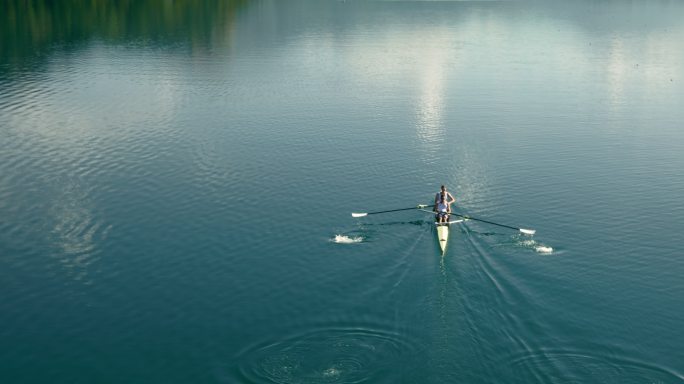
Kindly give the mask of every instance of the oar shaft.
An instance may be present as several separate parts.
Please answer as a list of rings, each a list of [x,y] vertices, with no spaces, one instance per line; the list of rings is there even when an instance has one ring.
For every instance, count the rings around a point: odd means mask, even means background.
[[[419,209],[419,207],[424,207],[422,206],[423,205],[419,206],[408,208],[397,209],[381,211],[373,212],[368,213],[368,215],[375,214],[387,213],[401,211],[411,210],[415,209]]]
[[[352,213],[352,216],[357,217],[361,217],[369,215],[386,213],[402,211],[411,210],[429,207],[431,207],[434,205],[419,205],[414,207],[406,208],[396,209],[380,211],[364,213]]]
[[[493,222],[486,220],[475,218],[471,216],[458,214],[453,212],[450,214],[465,218],[466,219],[478,221],[494,225],[511,229],[514,229],[520,231],[532,231],[530,230],[524,230],[521,228],[516,227],[498,223]]]

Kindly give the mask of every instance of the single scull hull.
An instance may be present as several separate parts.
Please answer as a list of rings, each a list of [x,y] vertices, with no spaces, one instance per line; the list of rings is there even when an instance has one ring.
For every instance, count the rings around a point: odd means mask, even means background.
[[[437,234],[438,239],[440,248],[443,256],[445,252],[447,247],[447,246],[449,234],[449,224],[436,224]]]

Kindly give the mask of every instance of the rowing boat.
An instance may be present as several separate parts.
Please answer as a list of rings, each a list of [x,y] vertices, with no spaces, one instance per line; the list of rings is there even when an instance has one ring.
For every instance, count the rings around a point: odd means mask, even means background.
[[[444,255],[446,251],[449,235],[449,225],[459,223],[466,221],[463,219],[457,220],[451,220],[446,223],[435,222],[437,236],[442,255]]]
[[[464,220],[451,220],[445,223],[440,223],[437,221],[434,222],[436,229],[437,236],[439,245],[441,250],[441,254],[444,255],[446,251],[449,235],[449,225],[451,224],[463,222]],[[419,210],[429,213],[433,214],[436,212],[423,209]],[[435,219],[438,220],[438,218],[436,215]]]
[[[449,232],[449,223],[439,223],[435,222],[436,230],[440,248],[443,256],[446,250],[448,240]]]
[[[436,230],[442,255],[444,255],[447,247],[449,232],[449,224],[460,223],[469,220],[473,220],[489,224],[516,230],[526,235],[534,235],[537,230],[531,229],[526,229],[498,223],[482,219],[475,218],[467,215],[451,212],[450,215],[461,217],[461,219],[455,220],[451,220],[446,223],[441,223],[435,222]],[[411,210],[416,209],[431,214],[435,214],[435,211],[424,209],[430,207],[435,207],[433,205],[420,204],[414,207],[403,208],[387,210],[371,212],[351,213],[352,217],[358,218],[370,215],[380,214],[394,212]]]

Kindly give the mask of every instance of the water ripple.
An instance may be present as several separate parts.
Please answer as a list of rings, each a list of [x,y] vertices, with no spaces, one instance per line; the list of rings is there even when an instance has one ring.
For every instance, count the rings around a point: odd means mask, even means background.
[[[284,384],[295,383],[351,383],[374,382],[397,382],[402,373],[390,368],[411,361],[416,351],[416,344],[405,336],[390,331],[365,328],[341,328],[320,328],[275,341],[267,341],[251,346],[240,354],[239,381],[258,383],[263,382]]]
[[[676,371],[660,365],[623,356],[617,356],[597,355],[594,351],[553,349],[542,349],[542,350],[522,352],[519,356],[512,358],[509,363],[511,369],[533,374],[536,378],[549,379],[562,378],[562,382],[569,383],[582,383],[598,381],[605,383],[669,383],[684,380],[684,376]]]
[[[73,180],[64,183],[61,195],[54,200],[49,212],[54,219],[54,225],[52,229],[53,242],[57,249],[56,256],[59,260],[61,265],[77,280],[87,279],[92,264],[99,260],[102,243],[107,237],[112,225],[107,223],[102,216],[96,213],[90,195],[92,188]]]

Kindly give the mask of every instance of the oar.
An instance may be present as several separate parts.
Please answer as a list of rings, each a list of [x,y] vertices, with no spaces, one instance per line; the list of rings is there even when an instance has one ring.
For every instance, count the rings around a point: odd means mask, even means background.
[[[368,215],[378,214],[385,213],[401,211],[409,210],[426,208],[428,207],[432,207],[435,205],[422,205],[422,204],[417,206],[408,208],[395,209],[389,210],[372,212],[362,213],[351,213],[352,217],[364,217]]]
[[[517,230],[525,234],[534,235],[537,231],[533,229],[525,229],[507,225],[493,222],[485,220],[472,217],[467,215],[463,215],[455,213],[452,212],[451,215],[455,215],[469,220],[473,220],[482,222],[498,226]]]

